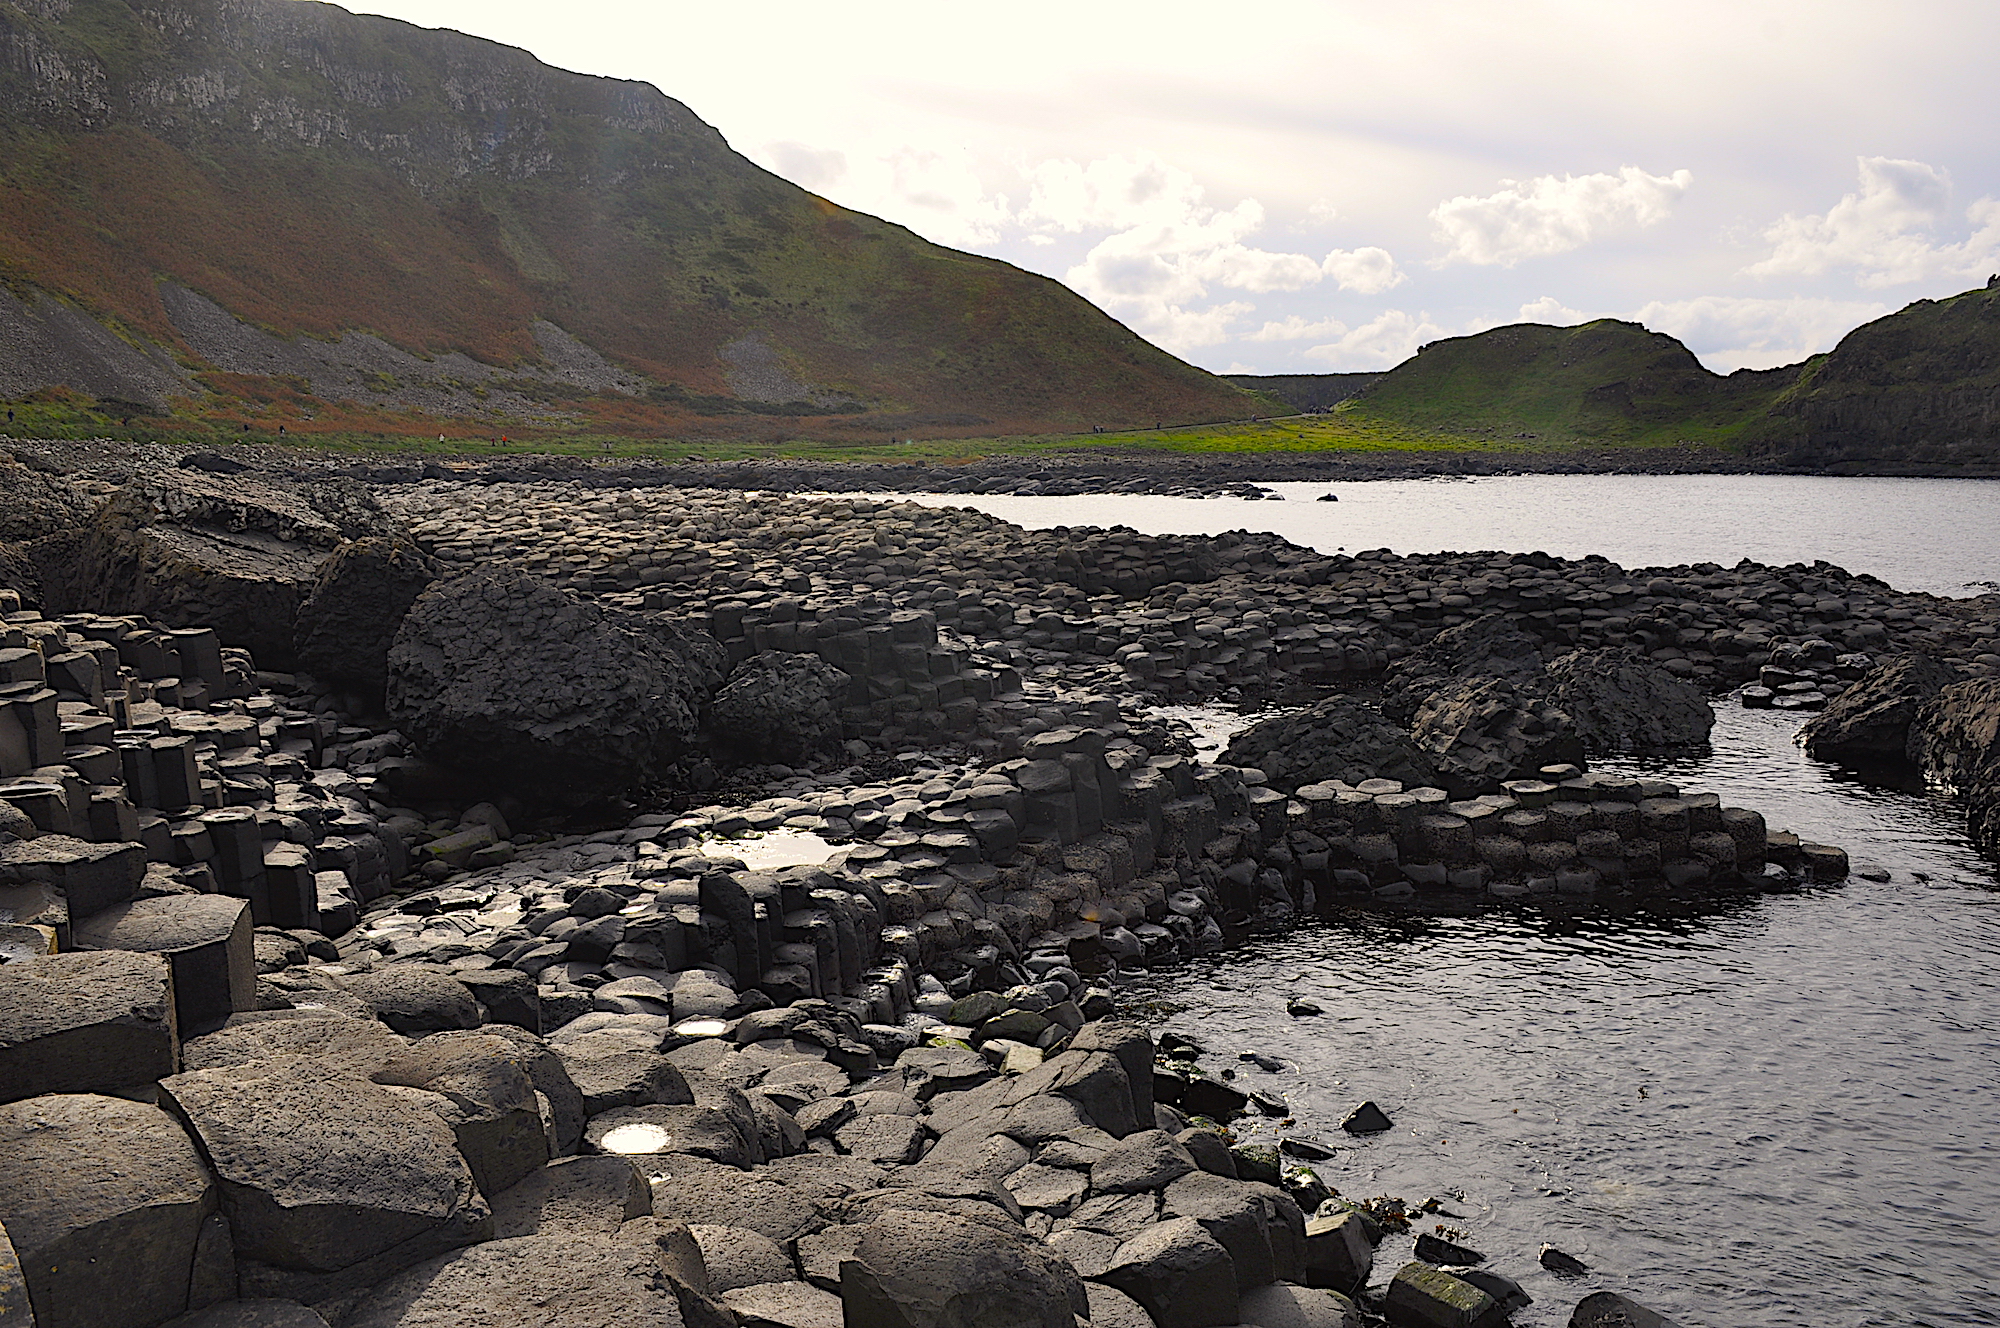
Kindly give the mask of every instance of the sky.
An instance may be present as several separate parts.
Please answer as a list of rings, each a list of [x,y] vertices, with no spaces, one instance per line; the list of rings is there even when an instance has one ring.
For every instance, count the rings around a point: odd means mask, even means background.
[[[1218,373],[1324,373],[1388,369],[1430,341],[1524,321],[1564,324],[1617,316],[1678,337],[1716,372],[1793,363],[1904,304],[1978,286],[2000,267],[2000,9],[1992,0],[1588,0],[1319,0],[943,3],[689,4],[603,0],[380,0],[351,7],[521,46],[560,68],[650,82],[691,108],[751,160],[830,200],[1060,280],[1157,345]]]

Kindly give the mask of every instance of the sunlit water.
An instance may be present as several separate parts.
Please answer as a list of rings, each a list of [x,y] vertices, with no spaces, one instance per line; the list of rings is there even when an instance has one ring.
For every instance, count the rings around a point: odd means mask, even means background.
[[[1710,754],[1678,761],[1602,763],[1714,791],[1812,839],[1847,847],[1858,871],[1847,883],[1792,893],[1645,908],[1503,906],[1457,918],[1358,911],[1144,978],[1137,993],[1181,1008],[1162,1025],[1204,1040],[1245,1085],[1287,1094],[1303,1127],[1340,1149],[1321,1171],[1350,1196],[1460,1194],[1444,1221],[1538,1299],[1515,1322],[1556,1327],[1589,1289],[1620,1288],[1692,1328],[2000,1324],[2000,874],[1967,845],[1962,813],[1947,800],[1865,784],[1806,757],[1791,741],[1798,717],[1723,706]],[[2000,484],[1946,480],[1765,477],[1528,476],[1474,480],[1273,485],[1288,501],[928,496],[918,501],[970,505],[1030,527],[1121,524],[1160,534],[1266,529],[1324,551],[1541,550],[1571,558],[1598,552],[1630,568],[1705,562],[1833,562],[1905,589],[1963,597],[2000,580]],[[1389,1110],[1397,1128],[1372,1140],[1348,1141],[1336,1124],[1352,1105],[1371,1097]],[[1543,1241],[1582,1257],[1592,1273],[1562,1282],[1535,1262]],[[1186,715],[1210,749],[1233,726],[1199,709]],[[1298,1021],[1283,1013],[1288,993],[1312,995],[1328,1014]],[[1293,1069],[1270,1076],[1234,1058],[1248,1049],[1282,1057]],[[1406,1236],[1380,1252],[1378,1284],[1408,1257]]]
[[[968,505],[1028,527],[1123,524],[1152,533],[1212,534],[1234,529],[1268,530],[1327,553],[1387,547],[1399,553],[1482,550],[1539,551],[1571,558],[1597,553],[1630,568],[1712,562],[1730,566],[1742,558],[1775,565],[1823,559],[1882,578],[1899,589],[1957,596],[1978,593],[1978,582],[2000,582],[2000,481],[1772,476],[1642,476],[1590,475],[1272,484],[1286,502],[1109,495],[1058,498],[961,495],[887,495],[933,505]],[[1330,491],[1338,502],[1314,501]]]

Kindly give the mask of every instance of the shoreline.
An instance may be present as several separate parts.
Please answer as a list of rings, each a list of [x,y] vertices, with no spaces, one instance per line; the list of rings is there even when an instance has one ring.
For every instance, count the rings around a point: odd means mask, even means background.
[[[1356,906],[1399,911],[1791,887],[1845,876],[1846,859],[1673,785],[1592,777],[1549,736],[1552,711],[1632,736],[1686,701],[1748,684],[1797,709],[1828,705],[1875,675],[1860,653],[1926,649],[1969,678],[1994,678],[1995,605],[1906,594],[1835,569],[1669,569],[1638,584],[1601,559],[1325,556],[1270,536],[1156,537],[1089,529],[1031,532],[964,509],[635,486],[447,481],[346,488],[184,470],[68,484],[78,499],[18,558],[73,620],[12,611],[8,714],[36,714],[29,767],[0,788],[21,838],[0,846],[1,889],[34,892],[46,954],[0,965],[0,990],[22,972],[126,962],[124,1013],[87,1009],[58,1043],[15,1040],[54,1091],[174,1105],[211,1156],[247,1102],[299,1102],[301,1071],[397,1087],[406,1142],[443,1123],[494,1226],[459,1207],[411,1260],[447,1285],[516,1239],[563,1241],[549,1187],[589,1178],[600,1235],[677,1216],[689,1225],[667,1277],[703,1293],[715,1268],[773,1267],[765,1241],[792,1272],[711,1295],[749,1321],[806,1322],[888,1295],[912,1225],[949,1219],[1057,1306],[1084,1295],[1094,1325],[1169,1312],[1163,1269],[1192,1259],[1219,1325],[1278,1296],[1316,1322],[1359,1322],[1371,1222],[1303,1172],[1314,1124],[1236,1147],[1217,1127],[1285,1108],[1255,1101],[1115,1016],[1118,969],[1220,944],[1242,928]],[[291,1265],[224,1196],[235,1287],[321,1306],[328,1322],[421,1290],[362,1257],[330,1273]],[[480,718],[536,730],[535,764],[631,770],[582,800],[604,828],[570,832],[559,786],[522,794],[508,745],[440,717],[487,670]],[[1457,1298],[1497,1322],[1518,1286],[1424,1250],[1362,1304],[1396,1322]],[[1149,705],[1285,695],[1310,719],[1204,761]],[[737,717],[607,746],[645,689],[666,685]],[[733,836],[782,828],[823,837],[834,854],[759,872],[728,855]],[[384,626],[392,727],[363,677],[315,677]],[[619,1155],[658,1171],[642,1213],[606,1219]],[[164,1070],[149,1093],[99,1049],[134,1026]],[[455,1076],[503,1081],[523,1074],[472,1114],[431,1102]],[[585,722],[542,733],[556,696]],[[48,1019],[48,1005],[15,998],[7,1018]],[[254,1167],[224,1182],[275,1185]]]
[[[603,487],[668,487],[807,492],[919,492],[1083,496],[1094,493],[1173,493],[1208,497],[1268,482],[1329,482],[1528,475],[1776,475],[1869,478],[2000,479],[2000,469],[1863,458],[1802,467],[1703,448],[1611,448],[1542,455],[1528,452],[1355,450],[1302,453],[1279,450],[1201,453],[1101,446],[1027,456],[1002,454],[837,461],[767,455],[711,460],[473,447],[445,453],[362,452],[262,443],[66,441],[0,438],[0,447],[47,458],[66,469],[146,456],[171,465],[188,456],[214,457],[223,472],[238,465],[279,470],[300,479],[337,474],[380,486],[453,479],[471,482],[529,482],[571,479]],[[682,452],[702,450],[699,443],[672,445]]]

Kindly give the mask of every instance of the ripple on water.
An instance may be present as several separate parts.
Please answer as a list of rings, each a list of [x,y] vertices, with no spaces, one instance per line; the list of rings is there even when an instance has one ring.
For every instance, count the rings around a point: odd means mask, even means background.
[[[1806,757],[1790,742],[1797,718],[1723,709],[1710,752],[1669,761],[1603,761],[1598,764],[1700,787],[1891,870],[1893,879],[1739,899],[1561,910],[1509,907],[1442,919],[1355,912],[1142,979],[1139,991],[1183,1006],[1163,1024],[1200,1040],[1249,1087],[1283,1092],[1310,1127],[1325,1130],[1360,1099],[1378,1100],[1397,1122],[1391,1133],[1348,1145],[1320,1170],[1347,1195],[1463,1193],[1449,1204],[1470,1243],[1538,1299],[1517,1324],[1558,1326],[1588,1290],[1619,1289],[1690,1325],[1994,1324],[1991,1290],[2000,1272],[2000,977],[2000,876],[1966,844],[1962,814],[1947,801],[1869,785]],[[1534,1261],[1545,1240],[1579,1256],[1594,1270],[1582,1280],[1560,1282]],[[1284,996],[1311,992],[1329,1014],[1301,1021],[1283,1015]],[[1234,1063],[1235,1052],[1256,1049],[1289,1063],[1278,1075]],[[1379,1278],[1402,1264],[1408,1244],[1380,1251]]]

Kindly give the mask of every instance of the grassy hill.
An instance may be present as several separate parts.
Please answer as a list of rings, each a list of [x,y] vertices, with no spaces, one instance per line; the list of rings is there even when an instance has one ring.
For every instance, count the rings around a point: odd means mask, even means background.
[[[1379,448],[1392,438],[1401,449],[1486,450],[1513,445],[1545,455],[1558,448],[1701,447],[1788,466],[1988,471],[2000,465],[2000,285],[1938,301],[1922,300],[1852,331],[1833,350],[1793,366],[1720,375],[1707,370],[1679,341],[1636,324],[1606,319],[1566,329],[1526,323],[1436,342],[1335,405],[1321,425],[1302,431],[1324,449]],[[1327,375],[1329,386],[1316,390],[1311,378],[1261,380],[1298,402],[1317,390],[1346,393],[1348,375]]]
[[[655,434],[683,430],[756,439],[806,429],[879,442],[891,433],[1012,432],[1250,416],[1270,405],[1153,347],[1057,283],[996,261],[941,248],[889,223],[837,207],[755,167],[684,106],[646,85],[556,71],[517,49],[298,0],[0,0],[0,282],[14,298],[1,312],[59,361],[80,333],[55,328],[60,304],[86,313],[135,350],[163,349],[182,374],[171,400],[93,402],[81,374],[14,394],[25,415],[88,420],[140,410],[254,430]],[[338,397],[300,364],[318,357],[364,385]],[[546,323],[588,349],[559,364],[541,331]],[[410,355],[388,367],[364,332]],[[434,368],[455,353],[474,365],[453,377]]]
[[[1421,431],[1474,438],[1671,446],[1686,443],[1729,446],[1760,426],[1775,399],[1797,377],[1798,368],[1719,375],[1710,372],[1676,339],[1632,323],[1606,319],[1567,329],[1528,323],[1431,343],[1342,408],[1355,415]]]
[[[1837,466],[1891,459],[1922,465],[1990,467],[2000,463],[2000,286],[1988,285],[1941,301],[1923,300],[1854,330],[1831,351],[1802,365],[1794,381],[1772,404],[1769,423],[1750,440],[1752,452],[1790,460]]]

